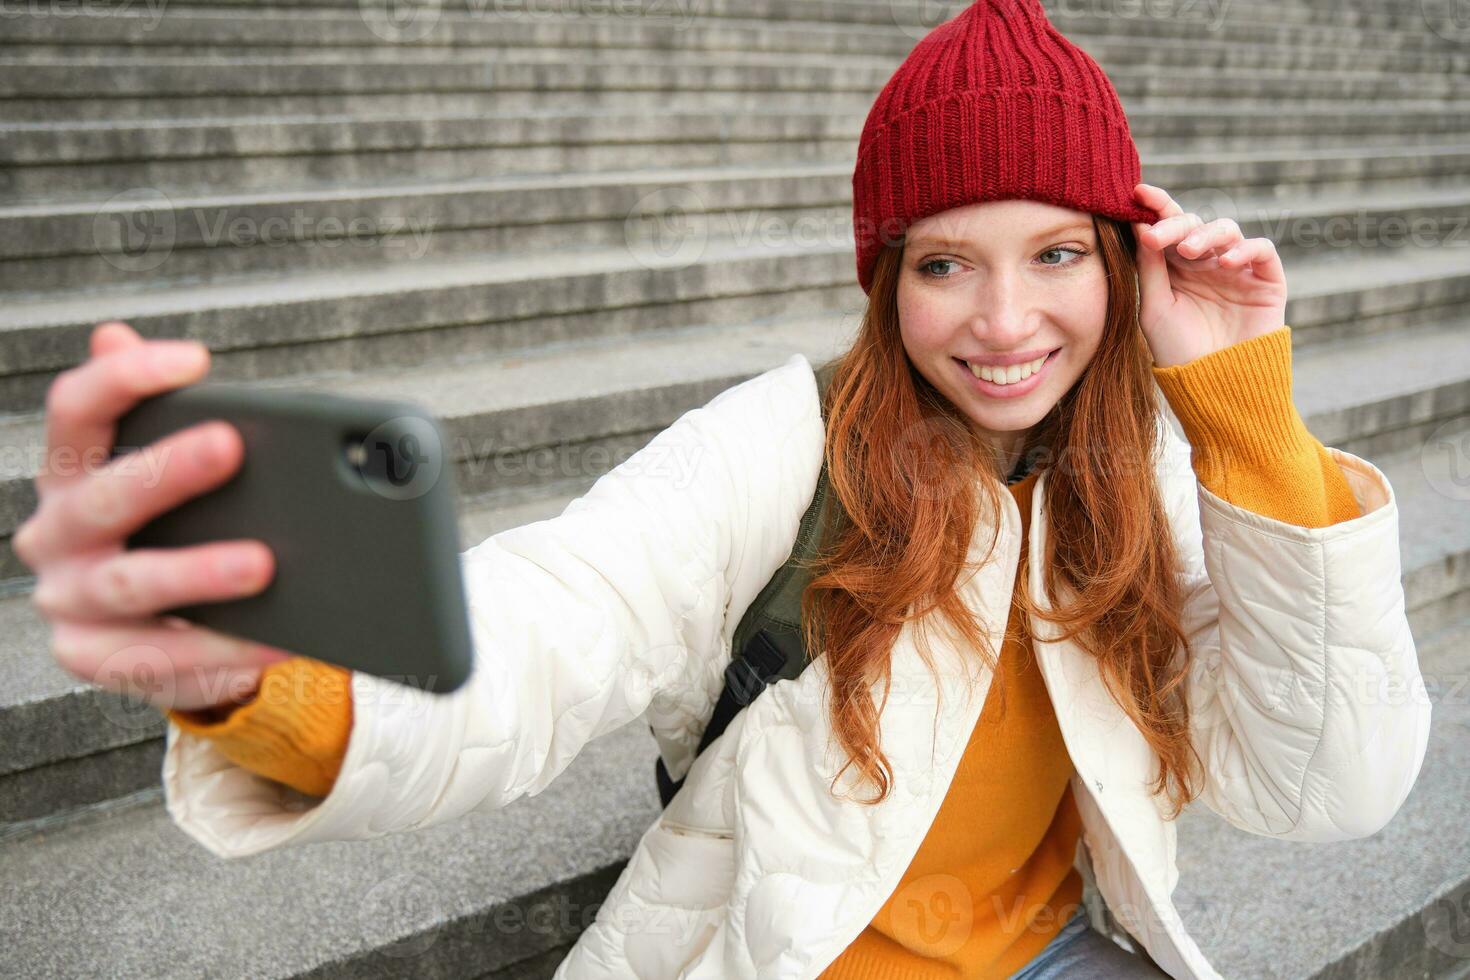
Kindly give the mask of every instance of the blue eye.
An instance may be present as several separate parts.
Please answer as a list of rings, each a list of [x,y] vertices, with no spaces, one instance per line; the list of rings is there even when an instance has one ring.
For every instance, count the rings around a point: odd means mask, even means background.
[[[1068,268],[1078,264],[1091,253],[1084,249],[1064,247],[1053,247],[1039,254],[1043,256],[1054,254],[1069,253],[1078,257],[1072,260],[1064,262],[1042,262],[1043,265],[1055,268]],[[937,273],[931,270],[931,266],[948,266],[957,265],[956,260],[942,259],[933,259],[922,263],[916,267],[917,271],[926,278],[933,279],[942,279],[951,278],[952,274]]]
[[[938,259],[925,262],[918,266],[918,270],[924,275],[931,278],[948,278],[948,276],[941,275],[928,271],[930,266],[937,265],[954,265],[954,260]]]
[[[1073,265],[1081,261],[1081,259],[1090,253],[1084,250],[1071,248],[1059,247],[1055,247],[1049,249],[1042,253],[1043,256],[1056,253],[1071,253],[1079,257],[1075,260],[1068,262],[1049,263],[1045,262],[1042,264],[1058,267],[1063,267]]]

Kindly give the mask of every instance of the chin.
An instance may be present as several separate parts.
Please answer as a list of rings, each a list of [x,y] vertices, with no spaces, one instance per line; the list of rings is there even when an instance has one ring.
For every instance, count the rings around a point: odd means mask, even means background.
[[[977,418],[970,416],[972,420],[986,431],[998,434],[1022,432],[1031,428],[1038,423],[1045,417],[1045,412],[1027,413],[1025,418],[1018,421],[1015,416],[1009,415],[1002,417]]]
[[[1050,411],[1057,401],[1049,392],[1037,391],[1017,400],[1014,404],[1002,406],[986,405],[978,415],[973,411],[977,408],[973,394],[967,394],[967,400],[963,403],[971,410],[970,417],[992,432],[1000,433],[1026,430],[1039,423]]]

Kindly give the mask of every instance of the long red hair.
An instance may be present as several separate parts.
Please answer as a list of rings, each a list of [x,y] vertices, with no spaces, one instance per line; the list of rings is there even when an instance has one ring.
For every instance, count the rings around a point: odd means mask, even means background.
[[[891,679],[889,654],[905,621],[915,620],[916,649],[933,671],[924,618],[937,610],[993,670],[999,660],[983,625],[955,591],[979,520],[993,528],[987,562],[997,543],[1004,485],[996,455],[960,411],[912,366],[901,343],[896,298],[902,243],[887,245],[879,255],[861,327],[851,347],[821,369],[832,373],[825,399],[827,421],[824,451],[837,507],[826,528],[801,607],[807,650],[824,650],[831,680],[829,711],[847,763],[878,790],[870,805],[887,797],[894,773],[879,743],[878,721],[883,705],[874,705],[870,685],[882,680],[885,703]],[[1015,599],[1023,616],[1043,616],[1095,658],[1112,695],[1157,752],[1160,766],[1152,791],[1168,794],[1174,817],[1197,792],[1197,756],[1190,739],[1181,675],[1168,669],[1178,644],[1183,643],[1176,552],[1153,469],[1126,462],[1149,460],[1156,450],[1159,398],[1151,373],[1151,356],[1137,324],[1138,300],[1133,231],[1125,222],[1093,216],[1109,286],[1106,322],[1098,351],[1077,382],[1028,436],[1023,453],[1048,472],[1045,512],[1049,529],[1043,580],[1053,611],[1044,614],[1033,602],[1022,573]],[[1071,586],[1074,602],[1058,603],[1058,583]]]

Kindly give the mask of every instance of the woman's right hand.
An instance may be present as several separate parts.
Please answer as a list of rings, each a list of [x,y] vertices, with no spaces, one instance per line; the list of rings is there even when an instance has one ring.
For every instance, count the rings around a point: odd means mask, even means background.
[[[274,647],[209,630],[160,611],[197,602],[243,597],[263,590],[274,575],[274,557],[263,541],[243,539],[168,549],[125,549],[126,538],[156,516],[228,481],[242,464],[244,446],[236,429],[224,420],[211,420],[175,432],[126,456],[110,460],[118,419],[143,399],[200,381],[209,371],[209,349],[196,341],[142,339],[131,327],[116,321],[99,324],[90,336],[90,359],[56,376],[45,397],[46,454],[35,480],[39,504],[12,537],[13,552],[38,575],[32,602],[51,626],[51,654],[69,674],[102,688],[150,702],[160,710],[197,710],[243,702],[255,694],[263,668],[294,655]]]

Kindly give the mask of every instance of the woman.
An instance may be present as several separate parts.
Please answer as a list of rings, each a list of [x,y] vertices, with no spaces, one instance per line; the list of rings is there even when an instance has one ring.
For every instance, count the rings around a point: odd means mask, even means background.
[[[880,94],[862,134],[853,184],[858,278],[870,300],[857,342],[835,362],[823,416],[811,364],[799,354],[687,413],[555,518],[496,534],[464,555],[480,671],[446,699],[245,643],[206,658],[203,632],[147,617],[188,599],[254,592],[269,580],[269,557],[238,541],[169,556],[120,555],[127,524],[225,479],[240,463],[229,432],[216,463],[166,478],[162,492],[126,486],[108,534],[69,516],[108,475],[37,478],[44,503],[14,543],[41,578],[35,601],[53,621],[53,652],[88,680],[98,652],[142,641],[166,648],[179,666],[163,775],[170,814],[218,856],[423,828],[541,791],[590,740],[637,719],[649,723],[680,791],[650,829],[557,977],[1217,977],[1169,900],[1176,880],[1174,816],[1192,798],[1249,832],[1298,841],[1338,840],[1372,834],[1393,817],[1415,781],[1427,743],[1429,703],[1373,692],[1421,682],[1400,588],[1396,504],[1381,471],[1310,436],[1291,401],[1285,274],[1272,243],[1186,212],[1162,189],[1138,183],[1138,158],[1114,91],[1095,64],[1054,30],[1033,0],[983,0],[923,39]],[[822,651],[799,678],[773,684],[695,757],[742,612],[787,557],[825,459],[840,508],[803,607],[808,649]],[[125,387],[122,373],[174,350],[109,325],[93,335],[94,360],[57,380],[52,447],[105,445],[110,423],[139,397],[202,377],[205,358]],[[247,559],[243,579],[216,579],[197,564],[229,552]],[[1155,381],[1177,414],[1194,453],[1163,419]],[[669,453],[696,463],[677,484],[667,479]],[[1103,904],[1081,905],[1088,875]]]

